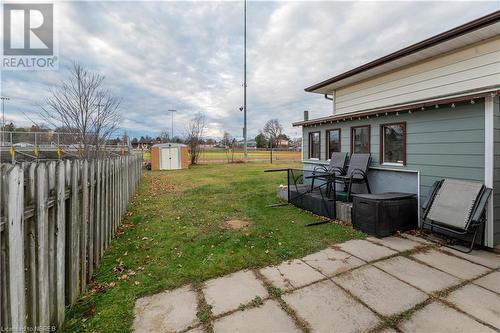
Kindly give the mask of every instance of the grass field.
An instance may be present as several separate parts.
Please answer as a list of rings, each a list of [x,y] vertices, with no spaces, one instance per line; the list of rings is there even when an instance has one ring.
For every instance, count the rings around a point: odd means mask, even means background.
[[[229,155],[222,149],[211,149],[202,152],[200,158],[200,162],[203,163],[226,162],[231,159],[231,155]],[[273,151],[273,161],[301,161],[301,152],[295,151]],[[248,150],[248,159],[251,161],[269,161],[271,156],[270,151],[266,151]],[[244,155],[242,150],[234,152],[234,160],[243,160]]]
[[[141,181],[138,192],[130,206],[119,232],[97,268],[94,283],[78,303],[67,311],[67,321],[61,332],[130,332],[133,319],[133,309],[136,298],[190,283],[196,283],[242,269],[260,267],[278,263],[286,259],[297,258],[326,247],[331,244],[364,236],[349,227],[333,224],[328,224],[307,228],[305,224],[317,220],[316,216],[291,206],[266,208],[267,204],[276,202],[276,186],[286,181],[284,173],[263,173],[265,169],[272,167],[299,166],[298,163],[277,163],[272,165],[260,162],[243,164],[214,164],[195,166],[186,170],[145,172]],[[246,228],[234,230],[227,227],[227,220],[238,219],[251,224]]]

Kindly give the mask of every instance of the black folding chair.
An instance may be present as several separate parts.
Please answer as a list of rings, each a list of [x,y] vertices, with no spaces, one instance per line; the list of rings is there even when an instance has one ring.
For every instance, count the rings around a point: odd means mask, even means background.
[[[485,215],[487,204],[493,190],[480,183],[451,179],[442,179],[434,183],[428,196],[422,206],[422,228],[429,228],[432,233],[436,232],[446,236],[456,235],[456,238],[463,240],[468,237],[471,238],[470,245],[464,250],[462,247],[445,244],[446,246],[465,253],[471,252],[474,246],[479,230],[481,230],[484,237]]]
[[[368,180],[367,175],[370,162],[371,158],[370,154],[355,153],[351,155],[348,168],[344,175],[339,175],[335,177],[335,182],[343,184],[346,189],[347,187],[347,200],[351,202],[352,185],[355,184],[365,184],[365,185],[369,194],[371,191]]]

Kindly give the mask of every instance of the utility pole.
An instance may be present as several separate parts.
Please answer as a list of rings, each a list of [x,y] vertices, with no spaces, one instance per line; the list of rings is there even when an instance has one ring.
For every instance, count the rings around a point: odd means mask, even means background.
[[[246,162],[248,158],[247,149],[247,98],[246,94],[247,92],[246,69],[246,52],[247,30],[247,2],[248,1],[244,0],[244,85],[244,104],[243,108],[244,116],[244,126],[243,130],[244,142],[244,159]]]
[[[5,105],[4,105],[6,100],[10,100],[10,98],[1,96],[0,98],[2,102],[2,146],[6,145],[5,144],[5,131],[6,127],[5,118]]]
[[[172,143],[174,136],[174,130],[173,123],[174,125],[173,118],[174,112],[176,112],[178,111],[174,109],[171,109],[167,111],[170,112],[171,112],[171,136],[170,140]]]

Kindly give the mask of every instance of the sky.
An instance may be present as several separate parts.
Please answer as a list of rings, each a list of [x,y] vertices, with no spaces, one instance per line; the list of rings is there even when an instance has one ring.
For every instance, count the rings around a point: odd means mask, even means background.
[[[105,75],[105,85],[113,95],[121,99],[119,135],[126,131],[131,136],[157,136],[164,130],[170,131],[171,118],[168,109],[174,109],[174,135],[183,136],[189,120],[199,111],[207,117],[207,136],[218,138],[226,131],[235,137],[242,137],[243,115],[239,110],[243,103],[243,1],[200,2],[140,2],[95,1],[91,2],[57,2],[55,10],[56,32],[58,37],[59,69],[52,71],[1,71],[1,95],[11,98],[5,105],[6,121],[24,126],[40,121],[40,106],[52,87],[59,85],[67,76],[69,67],[75,60],[88,69]],[[300,128],[292,128],[291,123],[302,119],[304,110],[310,110],[310,119],[331,114],[331,103],[321,95],[304,92],[304,88],[389,53],[499,9],[500,2],[345,2],[277,1],[273,2],[249,1],[247,5],[247,83],[248,137],[254,137],[269,119],[278,118],[289,136],[300,137]]]

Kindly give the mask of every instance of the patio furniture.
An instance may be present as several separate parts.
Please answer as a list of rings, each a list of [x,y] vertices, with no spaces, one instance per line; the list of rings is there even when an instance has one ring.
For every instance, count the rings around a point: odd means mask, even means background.
[[[405,193],[387,192],[389,193],[371,194],[361,194],[353,195],[352,223],[353,228],[378,237],[385,237],[393,234],[397,231],[404,231],[417,228],[418,214],[418,210],[417,195],[410,193]]]
[[[481,230],[484,236],[485,214],[488,201],[493,189],[485,187],[482,183],[451,179],[442,179],[434,183],[427,198],[423,204],[422,227],[428,227],[431,232],[436,232],[446,236],[454,236],[459,239],[463,240],[467,238],[471,238],[469,247],[465,250],[457,246],[445,245],[465,253],[471,252],[475,243],[478,232]]]
[[[287,202],[295,205],[296,206],[322,216],[328,217],[330,219],[311,223],[306,226],[328,223],[332,219],[336,218],[335,192],[332,197],[327,195],[328,190],[326,189],[335,181],[334,174],[327,180],[318,185],[312,186],[303,182],[315,176],[311,176],[304,175],[304,170],[288,168],[289,169],[278,169],[266,170],[263,172],[287,172],[287,186],[288,198]],[[266,207],[274,207],[286,205],[287,204],[273,204]]]
[[[347,191],[347,201],[351,201],[352,187],[353,184],[365,184],[366,188],[370,195],[371,191],[368,180],[367,175],[368,170],[371,158],[371,154],[352,153],[347,171],[344,175],[340,175],[335,177],[335,183],[342,183]],[[334,188],[335,191],[335,185]]]
[[[311,188],[314,188],[315,179],[321,179],[326,181],[331,177],[329,177],[332,173],[338,176],[345,175],[346,171],[347,158],[348,154],[345,152],[333,152],[331,156],[330,161],[328,166],[323,165],[319,165],[314,167],[312,177],[307,177],[312,179],[311,184]]]

